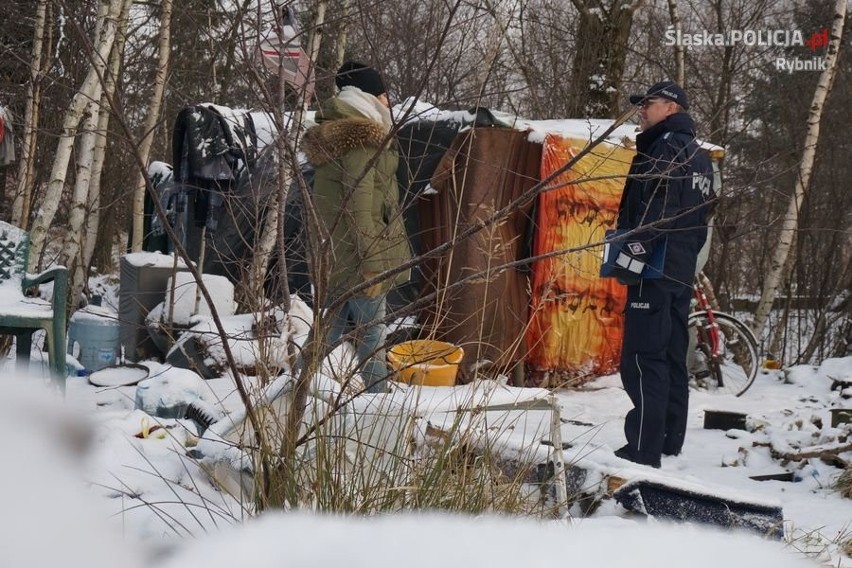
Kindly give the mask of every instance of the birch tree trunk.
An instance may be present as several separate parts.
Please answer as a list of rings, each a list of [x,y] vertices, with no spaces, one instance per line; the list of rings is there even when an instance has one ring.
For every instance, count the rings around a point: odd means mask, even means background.
[[[89,225],[97,226],[99,222],[99,210],[90,208],[93,201],[99,204],[100,182],[100,174],[103,156],[98,159],[99,140],[104,140],[107,135],[106,129],[100,131],[101,115],[109,115],[108,108],[102,105],[102,99],[106,91],[106,86],[110,85],[114,88],[115,78],[120,67],[121,53],[130,5],[133,0],[122,0],[121,10],[118,15],[119,29],[118,39],[114,41],[109,57],[109,70],[95,86],[92,93],[92,99],[87,103],[78,137],[75,184],[71,199],[68,227],[64,239],[60,262],[69,268],[69,291],[72,309],[81,298],[87,281],[89,267],[84,254]],[[96,162],[100,162],[97,171],[95,167]]]
[[[102,134],[96,138],[92,175],[89,192],[88,207],[89,215],[86,220],[86,234],[84,242],[83,263],[86,267],[91,266],[100,225],[100,217],[101,178],[106,150],[108,129],[111,115],[110,98],[114,96],[117,78],[123,56],[125,40],[122,33],[111,55],[110,70],[105,79],[104,91],[101,100],[101,110],[98,122],[97,131]],[[126,29],[127,23],[127,14],[123,14],[122,29]]]
[[[288,276],[283,244],[284,209],[289,188],[293,181],[292,158],[295,154],[296,143],[301,133],[305,113],[309,104],[305,96],[306,88],[300,92],[295,111],[289,121],[284,117],[285,85],[283,68],[279,72],[278,90],[279,99],[273,110],[274,122],[282,128],[276,140],[278,147],[278,192],[270,199],[262,235],[257,244],[253,259],[249,287],[262,293],[268,264],[276,244],[279,243],[279,275],[280,285],[286,286]],[[325,22],[326,0],[320,0],[317,5],[317,10],[307,51],[310,60],[309,67],[309,76],[315,66],[321,43],[321,30]],[[281,307],[285,312],[289,312],[289,290],[285,290]]]
[[[109,70],[105,78],[97,129],[99,134],[96,138],[93,161],[91,171],[91,179],[88,192],[87,215],[85,222],[85,237],[83,242],[82,263],[86,270],[91,266],[97,241],[97,237],[100,225],[101,179],[107,146],[108,130],[111,114],[111,106],[110,101],[114,95],[118,76],[123,59],[126,40],[126,33],[129,23],[129,13],[133,0],[124,0],[120,22],[120,30],[110,57]],[[81,293],[86,283],[85,278],[78,289],[72,288],[72,292]]]
[[[345,61],[346,53],[346,44],[348,33],[348,18],[344,17],[348,15],[349,7],[349,0],[341,0],[340,13],[345,16],[339,20],[338,32],[335,45],[335,66],[333,70],[335,72],[342,66]]]
[[[792,247],[798,222],[798,214],[803,200],[809,186],[820,130],[820,123],[826,100],[831,90],[836,75],[839,49],[846,16],[846,0],[836,0],[830,39],[825,55],[825,69],[821,74],[813,98],[808,119],[808,129],[805,140],[804,148],[793,195],[788,206],[779,237],[778,245],[773,255],[752,326],[755,335],[760,339],[781,282],[785,279],[785,266]]]
[[[95,51],[92,55],[90,68],[79,90],[73,97],[65,114],[45,197],[31,231],[31,246],[28,270],[34,273],[37,269],[45,246],[48,230],[58,209],[64,186],[76,134],[85,107],[95,94],[100,98],[100,84],[116,35],[122,0],[100,0],[98,15],[99,28],[96,33]]]
[[[677,42],[674,47],[676,69],[675,72],[675,81],[680,85],[685,88],[685,47]],[[679,37],[682,30],[682,24],[677,5],[677,0],[668,0],[668,5],[671,23]]]
[[[107,99],[113,93],[107,93],[107,86],[101,100],[101,111],[98,118],[97,131],[100,135],[96,137],[90,186],[88,194],[87,207],[88,214],[86,219],[84,241],[83,239],[82,265],[87,269],[91,267],[96,245],[101,216],[100,206],[101,202],[101,182],[107,142],[107,135],[111,113]],[[72,287],[72,291],[79,292],[82,288],[78,291]],[[114,82],[111,88],[114,89]]]
[[[763,351],[769,356],[783,363],[787,360],[784,347],[785,339],[785,333],[789,321],[789,317],[792,306],[792,270],[798,253],[796,244],[794,240],[789,253],[782,272],[783,280],[779,285],[779,289],[783,286],[785,290],[786,298],[783,308],[783,312],[777,321],[767,348]]]
[[[18,166],[17,185],[12,208],[12,224],[27,229],[28,225],[34,179],[35,156],[42,82],[45,73],[42,56],[46,35],[49,29],[46,24],[49,0],[39,0],[36,11],[34,38],[30,70],[30,81],[27,87],[21,156]],[[48,51],[50,46],[48,41]]]
[[[327,4],[327,0],[319,0],[310,38],[307,49],[309,59],[308,76],[300,93],[296,109],[287,133],[281,132],[279,137],[278,186],[278,200],[276,229],[278,248],[282,285],[287,286],[287,271],[283,231],[287,194],[293,179],[293,168],[296,163],[295,152],[309,102],[306,98],[307,87],[318,57],[321,42]],[[281,451],[283,469],[279,468],[277,473],[287,477],[293,469],[296,452],[298,435],[303,419],[312,374],[303,369],[292,393],[291,411],[287,413],[284,428],[284,436]],[[296,504],[296,496],[280,494],[278,484],[272,484],[265,498],[284,503]],[[289,290],[285,288],[285,304],[282,308],[286,314],[289,310]],[[279,84],[282,103],[284,99],[284,79],[279,72]],[[276,119],[283,118],[283,105],[276,107]],[[306,211],[310,209],[311,204],[305,201],[304,206]],[[313,324],[316,331],[316,317]]]
[[[171,18],[173,4],[172,0],[162,0],[158,44],[158,63],[154,81],[154,89],[149,103],[148,112],[143,129],[143,137],[139,144],[138,151],[141,163],[147,165],[150,157],[150,151],[154,138],[154,134],[159,120],[168,70],[171,39]],[[136,252],[141,252],[143,243],[144,201],[146,186],[145,173],[140,171],[137,180],[133,195],[132,226],[132,232],[131,251]]]
[[[93,98],[86,106],[78,140],[76,155],[76,178],[71,200],[68,227],[60,256],[60,262],[69,268],[69,285],[72,309],[76,308],[86,275],[82,260],[84,225],[88,212],[89,192],[100,111],[101,88],[96,88]]]

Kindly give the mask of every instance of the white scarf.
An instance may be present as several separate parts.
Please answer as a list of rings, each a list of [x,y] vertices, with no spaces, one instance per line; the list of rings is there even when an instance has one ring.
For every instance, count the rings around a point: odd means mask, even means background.
[[[391,117],[389,109],[385,106],[374,96],[354,86],[349,85],[344,87],[340,92],[338,98],[355,109],[365,117],[375,121],[385,127],[386,131],[390,131],[392,124]]]

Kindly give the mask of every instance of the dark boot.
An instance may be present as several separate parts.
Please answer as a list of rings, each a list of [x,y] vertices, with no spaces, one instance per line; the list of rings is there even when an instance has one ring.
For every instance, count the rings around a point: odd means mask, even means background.
[[[648,466],[654,468],[659,469],[661,465],[659,457],[655,458],[647,455],[643,455],[633,451],[629,445],[626,445],[614,451],[615,455],[620,458],[635,463]]]

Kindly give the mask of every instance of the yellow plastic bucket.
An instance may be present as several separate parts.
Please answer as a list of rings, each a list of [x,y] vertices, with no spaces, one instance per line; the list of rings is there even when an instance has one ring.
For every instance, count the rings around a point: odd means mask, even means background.
[[[463,348],[450,343],[432,340],[414,340],[397,344],[388,350],[387,357],[395,373],[394,379],[408,384],[432,386],[451,386],[455,385],[459,365],[464,355]]]

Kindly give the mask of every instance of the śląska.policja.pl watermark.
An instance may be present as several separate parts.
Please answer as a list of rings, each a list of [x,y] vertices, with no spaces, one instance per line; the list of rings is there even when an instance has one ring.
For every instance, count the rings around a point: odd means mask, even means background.
[[[763,47],[806,47],[815,52],[820,48],[827,47],[829,40],[827,28],[811,33],[806,40],[801,30],[734,30],[724,33],[711,33],[705,30],[699,33],[684,33],[671,27],[666,30],[664,37],[664,45],[669,46],[699,47],[722,46],[734,46],[739,45]],[[777,71],[786,71],[790,74],[794,71],[823,71],[826,67],[826,62],[824,56],[815,56],[808,59],[781,57],[774,57],[772,63]]]

